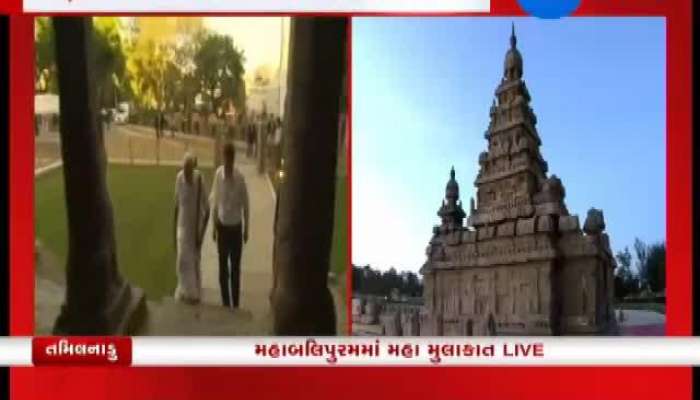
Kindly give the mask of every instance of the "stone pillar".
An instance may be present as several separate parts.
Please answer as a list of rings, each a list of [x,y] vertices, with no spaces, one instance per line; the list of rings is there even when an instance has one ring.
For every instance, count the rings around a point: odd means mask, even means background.
[[[401,314],[401,331],[403,336],[420,336],[419,323],[419,318],[418,311],[413,309],[405,309]]]
[[[381,310],[380,311],[381,306],[376,299],[368,299],[365,305],[365,312],[361,321],[360,322],[364,324],[368,324],[370,325],[379,323],[379,317]]]
[[[361,298],[352,298],[352,322],[361,322],[361,317],[363,313],[363,302]]]
[[[421,336],[443,336],[443,319],[441,313],[433,313],[426,312],[419,314],[419,332]]]
[[[346,47],[347,20],[343,18],[305,18],[292,19],[291,29],[286,118],[285,153],[286,176],[279,195],[273,292],[271,296],[274,319],[274,333],[278,335],[334,335],[336,331],[336,319],[333,299],[327,285],[334,218],[338,123]]]
[[[397,309],[385,312],[380,317],[380,323],[383,328],[384,336],[403,336],[402,327],[402,316],[401,311]]]
[[[143,291],[131,287],[118,272],[112,208],[107,188],[106,175],[106,155],[104,147],[93,76],[91,55],[92,23],[91,18],[73,17],[59,17],[53,19],[56,39],[56,59],[60,92],[60,132],[68,226],[67,284],[65,301],[54,327],[55,334],[93,335],[122,334],[131,333],[135,316],[145,308]]]

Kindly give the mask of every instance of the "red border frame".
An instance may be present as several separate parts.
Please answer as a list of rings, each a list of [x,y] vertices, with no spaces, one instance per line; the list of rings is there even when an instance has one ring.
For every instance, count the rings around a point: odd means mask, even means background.
[[[580,367],[568,368],[442,368],[295,368],[151,368],[11,368],[12,398],[70,399],[78,396],[120,399],[162,398],[175,399],[239,395],[260,397],[283,393],[287,396],[302,392],[305,398],[322,398],[329,394],[335,398],[358,398],[390,395],[394,396],[460,398],[466,395],[487,399],[520,398],[559,398],[576,399],[615,398],[657,399],[662,398],[685,399],[690,397],[691,368]],[[692,256],[691,179],[692,175],[691,30],[691,0],[583,0],[575,16],[665,16],[667,24],[667,216],[668,275],[667,335],[690,335],[692,322],[691,260]],[[12,335],[32,336],[34,311],[33,278],[33,142],[32,127],[33,115],[33,58],[33,23],[31,15],[21,15],[21,0],[8,0],[0,8],[15,15],[11,18],[11,112],[10,129],[11,285],[10,326]],[[352,81],[349,67],[348,82],[348,205],[352,198]],[[492,0],[491,16],[524,15],[515,0]],[[352,212],[348,211],[348,248],[351,255]],[[481,15],[485,14],[433,13],[420,15]],[[348,296],[351,292],[351,269],[348,269]],[[354,15],[388,15],[382,13]],[[347,61],[352,65],[351,53]]]

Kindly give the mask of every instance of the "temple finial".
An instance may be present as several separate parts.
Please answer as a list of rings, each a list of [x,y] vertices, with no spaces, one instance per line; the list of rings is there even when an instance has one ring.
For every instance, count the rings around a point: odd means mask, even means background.
[[[517,43],[517,39],[515,33],[514,22],[512,22],[512,28],[510,40],[511,48],[515,48]]]
[[[451,179],[454,179],[455,177],[455,173],[454,166],[451,167],[450,175]]]

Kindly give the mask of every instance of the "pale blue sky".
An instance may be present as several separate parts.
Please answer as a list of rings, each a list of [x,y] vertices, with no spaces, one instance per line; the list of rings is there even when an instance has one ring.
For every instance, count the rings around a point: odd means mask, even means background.
[[[352,217],[353,263],[383,269],[393,268],[417,271],[425,260],[424,251],[434,225],[440,223],[436,214],[453,164],[465,206],[473,194],[479,153],[487,147],[483,134],[489,123],[489,108],[502,72],[504,57],[508,46],[512,20],[515,24],[518,46],[524,58],[524,75],[538,120],[537,128],[543,143],[541,151],[549,166],[549,173],[559,175],[566,189],[566,202],[571,213],[578,214],[582,224],[589,207],[603,208],[613,250],[631,247],[636,236],[647,242],[665,240],[665,154],[665,92],[665,20],[661,18],[568,18],[557,20],[518,18],[393,17],[389,18],[353,18],[353,61]]]

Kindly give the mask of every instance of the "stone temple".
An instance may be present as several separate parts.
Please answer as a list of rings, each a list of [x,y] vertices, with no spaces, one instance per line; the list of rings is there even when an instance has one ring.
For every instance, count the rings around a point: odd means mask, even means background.
[[[578,216],[569,214],[564,201],[565,190],[559,178],[548,174],[548,167],[539,150],[541,140],[535,127],[537,119],[530,105],[530,95],[523,79],[523,60],[518,48],[514,28],[505,60],[503,77],[495,92],[495,98],[490,111],[490,123],[485,135],[489,146],[478,158],[480,169],[475,181],[477,200],[471,199],[467,217],[459,197],[459,187],[452,168],[443,202],[438,212],[442,224],[435,227],[427,251],[427,260],[421,269],[424,280],[424,307],[420,317],[420,334],[433,336],[506,335],[583,335],[610,334],[616,330],[613,308],[613,273],[615,262],[611,252],[602,211],[590,208],[582,228]]]

